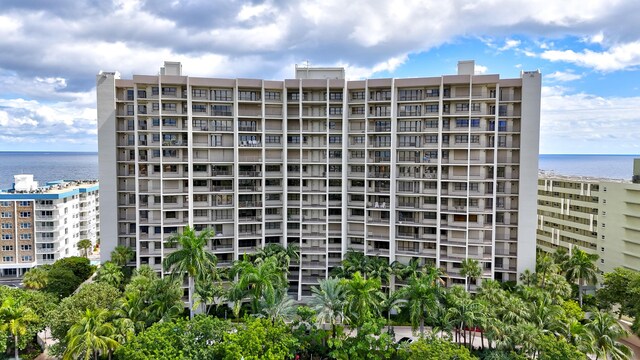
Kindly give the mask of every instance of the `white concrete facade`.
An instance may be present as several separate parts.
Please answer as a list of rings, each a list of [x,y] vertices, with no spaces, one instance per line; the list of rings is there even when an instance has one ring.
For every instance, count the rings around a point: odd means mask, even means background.
[[[2,238],[0,240],[0,277],[20,277],[27,270],[37,265],[50,264],[61,258],[71,256],[81,256],[76,244],[79,240],[88,239],[95,245],[100,237],[99,194],[97,181],[58,181],[49,183],[42,187],[23,187],[24,183],[13,189],[0,192],[0,218]]]
[[[539,129],[540,73],[527,72],[517,79],[500,79],[499,75],[470,75],[468,62],[461,65],[461,74],[427,78],[345,81],[342,69],[296,69],[301,78],[279,81],[182,77],[179,66],[169,64],[173,75],[137,76],[123,81],[108,73],[98,75],[98,111],[100,166],[103,240],[103,249],[123,245],[136,249],[135,265],[149,264],[160,271],[162,259],[171,249],[165,249],[163,239],[187,225],[215,230],[208,247],[224,265],[269,243],[300,246],[301,262],[291,267],[290,293],[299,298],[310,294],[310,287],[329,274],[349,249],[405,263],[416,257],[446,270],[450,284],[464,284],[459,265],[464,258],[478,258],[484,269],[483,277],[516,281],[518,272],[535,264],[535,201]],[[523,209],[523,204],[533,204],[532,209]]]

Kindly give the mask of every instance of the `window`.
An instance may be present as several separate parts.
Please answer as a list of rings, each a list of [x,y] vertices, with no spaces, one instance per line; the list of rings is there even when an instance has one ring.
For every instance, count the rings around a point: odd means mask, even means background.
[[[241,90],[243,91],[239,91],[239,100],[248,101],[260,101],[261,96],[259,91],[249,91]]]
[[[351,107],[351,114],[354,115],[364,115],[365,113],[365,108],[362,106],[353,106],[355,107]]]
[[[290,144],[299,144],[300,142],[300,136],[296,135],[292,136],[287,136],[287,143]]]
[[[342,143],[342,137],[340,136],[329,136],[329,143],[332,144],[338,144]]]
[[[23,222],[21,223],[20,224],[20,228],[23,229],[30,229],[32,224],[27,222]]]
[[[277,91],[269,90],[265,90],[265,100],[270,101],[277,101],[281,100],[281,92]]]
[[[3,262],[13,262],[13,256],[3,256],[2,259]]]
[[[343,96],[342,92],[333,91],[329,93],[329,100],[332,101],[342,101],[343,97]]]
[[[292,92],[288,93],[288,99],[294,101],[298,101],[300,96],[301,95],[297,92]]]
[[[31,212],[20,212],[19,216],[21,217],[19,218],[27,218],[31,217]]]
[[[0,215],[1,218],[10,218],[12,217],[12,213],[10,212],[2,212]]]
[[[163,126],[167,126],[176,127],[177,125],[177,120],[172,118],[165,118],[164,120],[163,118],[162,124]]]
[[[31,240],[32,238],[32,234],[28,233],[22,233],[24,234],[20,234],[20,240]]]
[[[332,115],[342,115],[342,108],[340,107],[330,107],[329,110],[329,114]]]
[[[342,157],[342,151],[340,150],[331,150],[333,151],[329,151],[329,158],[338,158],[338,159]]]
[[[427,113],[431,113],[438,112],[439,108],[440,107],[436,104],[434,105],[426,105],[425,108],[425,112]]]
[[[2,240],[11,240],[13,239],[13,235],[11,234],[2,234]]]
[[[14,249],[13,245],[4,245],[1,247],[2,251],[13,251]]]
[[[211,109],[213,117],[214,116],[232,116],[232,106],[228,105],[212,105]]]
[[[425,96],[428,97],[439,97],[439,89],[426,89],[425,92]]]
[[[365,92],[363,91],[354,91],[352,92],[351,93],[351,100],[364,100],[365,98]]]
[[[24,262],[32,262],[33,260],[33,256],[29,255],[25,255],[21,256],[21,261]]]
[[[480,127],[480,119],[471,119],[470,124],[471,122],[471,126],[472,128],[476,127],[474,128]]]
[[[195,97],[202,98],[206,98],[207,94],[207,90],[201,89],[193,89],[192,92],[192,96]]]
[[[192,107],[192,111],[195,112],[203,113],[207,111],[207,106],[204,104],[193,104]]]
[[[31,251],[32,249],[32,245],[30,244],[26,245],[20,245],[20,250],[23,251]]]
[[[421,114],[421,106],[419,105],[405,105],[399,107],[399,116],[420,116]]]
[[[277,135],[266,135],[265,138],[265,143],[272,144],[280,144],[281,142],[281,136]]]
[[[455,143],[468,143],[468,135],[455,135]]]
[[[166,112],[176,112],[177,106],[177,104],[173,103],[163,103],[162,106],[162,110]]]
[[[230,90],[213,90],[212,93],[213,100],[218,101],[232,101],[232,91]]]
[[[420,90],[399,90],[398,99],[400,101],[410,101],[421,100],[422,98],[422,91]]]
[[[460,128],[463,127],[468,127],[469,125],[469,121],[466,119],[456,119],[456,127]]]
[[[459,103],[457,104],[456,105],[456,112],[467,111],[469,110],[469,104],[467,103]]]
[[[162,87],[162,95],[172,96],[176,96],[177,90],[177,88],[175,87]]]
[[[0,206],[4,206],[5,207],[10,206],[10,202],[8,201],[1,201],[0,204]]]
[[[30,202],[28,201],[20,201],[19,204],[19,206],[30,206]]]
[[[479,103],[472,103],[471,106],[471,111],[476,111],[474,112],[480,111],[481,104]]]
[[[159,95],[159,87],[152,87],[152,96],[155,95],[155,96]]]

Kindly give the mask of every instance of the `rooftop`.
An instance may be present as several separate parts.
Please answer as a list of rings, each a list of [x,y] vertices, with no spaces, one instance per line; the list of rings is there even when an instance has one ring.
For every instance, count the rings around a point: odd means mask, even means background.
[[[98,180],[59,180],[47,182],[44,186],[38,186],[37,182],[33,180],[33,175],[15,175],[15,182],[13,188],[4,190],[0,190],[0,198],[6,199],[15,197],[20,194],[20,198],[28,198],[28,195],[58,195],[55,197],[63,197],[77,193],[98,190]]]
[[[538,175],[539,179],[560,180],[595,183],[602,182],[627,183],[632,183],[631,179],[618,179],[602,177],[581,176],[577,175],[566,175],[558,174],[552,171],[539,170]]]

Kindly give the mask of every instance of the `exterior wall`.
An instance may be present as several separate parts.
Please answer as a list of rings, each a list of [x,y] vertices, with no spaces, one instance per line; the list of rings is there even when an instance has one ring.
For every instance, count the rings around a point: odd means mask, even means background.
[[[116,105],[115,82],[118,77],[118,73],[102,73],[96,77],[98,133],[99,159],[99,177],[101,181],[101,192],[106,195],[102,197],[100,230],[101,240],[101,262],[109,261],[111,251],[117,246],[118,233],[117,224],[117,205],[116,190],[117,184],[116,171],[117,161],[128,159],[129,155],[123,152],[116,154]],[[118,99],[122,99],[127,94],[119,94]],[[120,108],[121,113],[127,110]]]
[[[592,254],[597,254],[600,258],[597,263],[601,273],[610,272],[617,267],[624,267],[640,271],[640,184],[602,179],[541,176],[538,182],[538,221],[537,238],[538,246],[544,251],[551,252],[560,246],[570,250],[575,246]]]
[[[608,182],[600,183],[602,189],[600,203],[601,225],[599,229],[599,248],[601,259],[599,264],[601,271],[610,272],[618,266],[640,271],[640,184]]]
[[[10,239],[0,238],[0,277],[11,277],[20,276],[28,269],[38,265],[49,264],[63,257],[80,255],[77,246],[77,242],[82,239],[90,239],[94,245],[98,238],[99,232],[97,227],[99,223],[98,206],[98,187],[94,184],[67,189],[63,184],[59,190],[54,187],[50,193],[48,188],[41,191],[21,193],[0,192],[0,212],[5,214],[10,213],[10,218],[0,217],[0,223],[11,223],[11,228],[0,229],[1,234],[12,236]],[[7,246],[11,246],[12,250],[2,250]]]
[[[449,284],[464,284],[459,263],[466,258],[478,258],[484,269],[483,277],[516,281],[519,269],[534,266],[534,226],[520,215],[523,202],[530,203],[533,183],[524,176],[537,169],[540,81],[537,71],[530,79],[500,80],[497,75],[461,75],[412,79],[372,79],[350,82],[340,79],[297,79],[278,81],[189,78],[185,76],[139,76],[106,84],[98,76],[98,113],[102,192],[102,225],[103,250],[121,244],[136,249],[135,265],[148,264],[160,272],[163,258],[173,249],[164,248],[164,239],[189,224],[197,229],[212,228],[215,234],[207,246],[223,266],[270,243],[299,246],[302,260],[293,265],[289,276],[291,296],[308,296],[312,285],[327,277],[349,249],[403,263],[415,257],[445,269]]]

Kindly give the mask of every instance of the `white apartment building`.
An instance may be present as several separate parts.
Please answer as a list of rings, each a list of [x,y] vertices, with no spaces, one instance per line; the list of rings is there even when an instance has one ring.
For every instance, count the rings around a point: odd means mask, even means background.
[[[450,284],[465,284],[459,265],[464,258],[479,259],[484,269],[483,277],[516,281],[518,273],[535,265],[536,191],[539,132],[541,75],[538,71],[522,72],[520,78],[502,80],[499,75],[474,75],[474,61],[459,62],[458,74],[427,78],[346,80],[343,68],[296,68],[296,79],[272,80],[199,78],[182,75],[181,63],[166,62],[159,75],[134,75],[132,79],[120,79],[117,72],[101,72],[97,77],[100,177],[103,195],[101,221],[103,262],[115,245],[131,246],[136,252],[135,265],[148,264],[161,272],[162,259],[171,251],[162,240],[189,224],[197,229],[212,228],[215,234],[207,246],[223,266],[269,243],[294,244],[300,248],[301,261],[291,265],[290,293],[298,298],[310,295],[310,287],[329,274],[349,249],[405,263],[415,257],[445,269]]]
[[[82,255],[76,247],[78,240],[89,239],[95,245],[99,235],[99,205],[98,182],[94,180],[88,181],[58,181],[50,182],[40,188],[32,175],[14,175],[14,188],[0,191],[0,277],[20,277],[29,269],[37,265],[50,264],[63,257]]]

